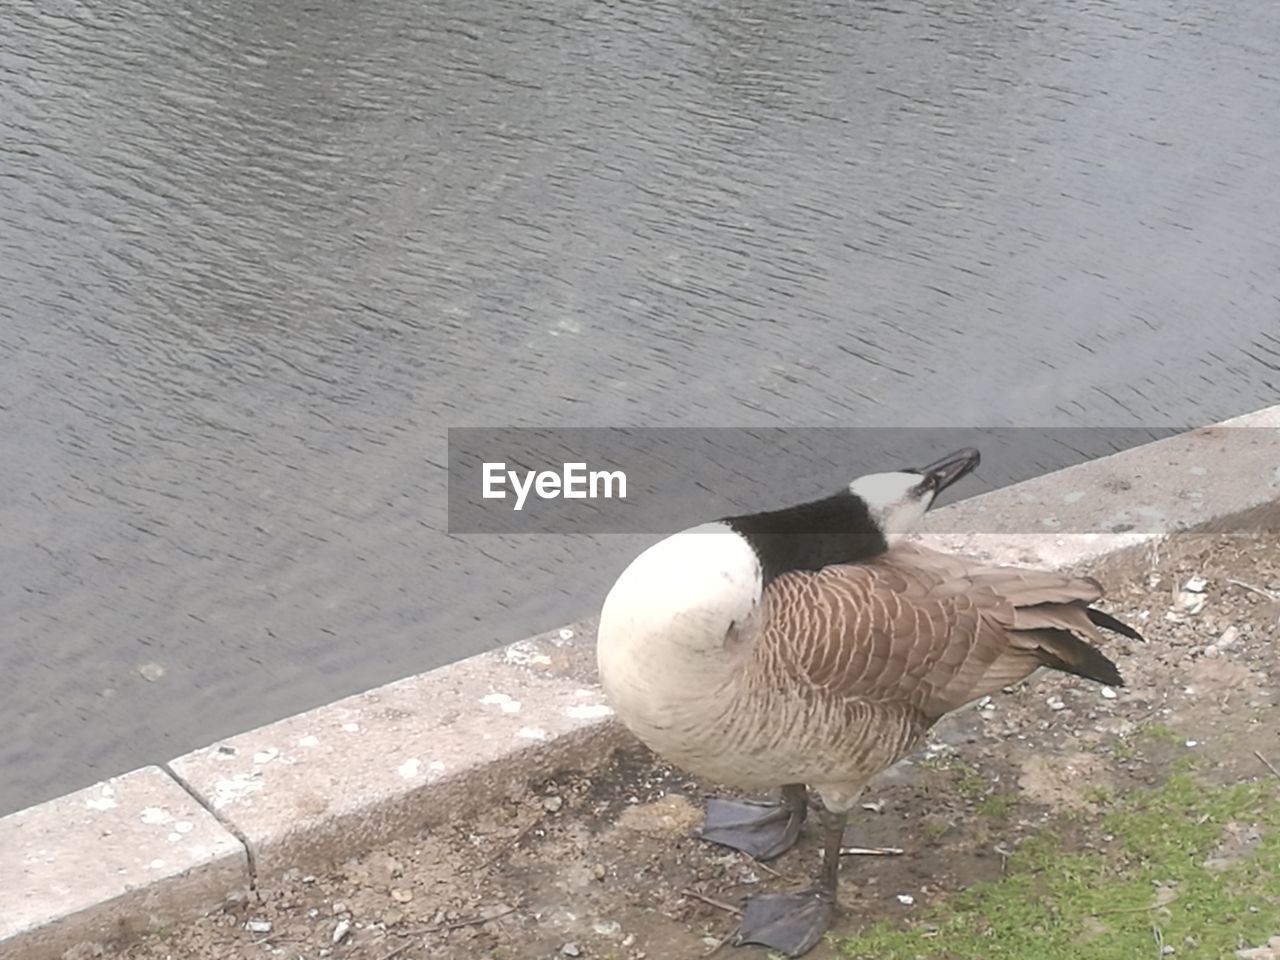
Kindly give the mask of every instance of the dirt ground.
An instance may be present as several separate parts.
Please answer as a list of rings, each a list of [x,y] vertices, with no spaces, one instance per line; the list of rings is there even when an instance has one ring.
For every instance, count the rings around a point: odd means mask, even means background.
[[[1132,583],[1110,583],[1106,606],[1146,633],[1147,645],[1116,638],[1108,645],[1128,684],[1111,698],[1098,686],[1060,675],[1044,675],[940,724],[927,747],[872,782],[849,835],[864,846],[901,848],[901,855],[852,855],[844,858],[840,919],[834,938],[808,955],[818,960],[841,956],[839,941],[883,920],[896,929],[926,928],[932,911],[980,881],[998,881],[1022,840],[1055,826],[1067,851],[1110,856],[1103,818],[1111,799],[1163,784],[1180,761],[1211,782],[1274,781],[1280,799],[1280,659],[1274,648],[1280,629],[1280,596],[1280,542],[1225,536],[1201,540],[1198,555],[1163,562]],[[557,771],[495,809],[442,830],[393,843],[315,877],[298,875],[235,898],[201,921],[105,954],[137,960],[217,960],[221,958],[372,960],[587,958],[674,960],[705,957],[735,928],[734,911],[750,892],[805,884],[818,865],[817,837],[808,829],[797,849],[766,865],[686,836],[713,785],[698,783],[634,747],[616,754],[610,767],[592,772]],[[1158,929],[1150,957],[1196,955],[1193,937],[1162,946]],[[717,957],[766,957],[763,949],[722,946]],[[1182,589],[1195,576],[1204,579],[1202,591]],[[1248,845],[1248,824],[1229,826]],[[1264,947],[1251,956],[1279,958]]]

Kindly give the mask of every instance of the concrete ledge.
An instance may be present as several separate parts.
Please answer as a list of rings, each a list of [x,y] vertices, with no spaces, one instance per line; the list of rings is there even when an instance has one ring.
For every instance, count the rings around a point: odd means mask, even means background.
[[[1111,549],[1117,534],[1128,534],[1134,544],[1169,534],[1243,529],[1280,533],[1280,511],[1275,502],[1280,496],[1280,406],[1276,406],[1047,474],[942,508],[926,517],[925,531],[956,537],[945,541],[957,550],[982,550],[1002,542],[1013,543],[1019,552],[1045,550],[1050,557],[1058,540],[1071,544],[1066,553],[1085,560],[1091,542],[1099,543],[1101,553]]]
[[[257,878],[319,866],[449,819],[473,815],[523,782],[541,779],[566,768],[591,769],[628,737],[614,721],[595,679],[594,631],[592,622],[550,633],[378,688],[237,736],[172,761],[171,772],[246,843]],[[941,509],[931,516],[925,538],[933,546],[997,562],[1083,569],[1103,580],[1138,575],[1155,552],[1197,548],[1201,532],[1280,532],[1280,405],[1210,427],[1082,464]],[[97,811],[88,801],[105,799],[100,785],[0,820],[0,891],[8,913],[0,911],[0,959],[40,960],[69,945],[136,931],[244,884],[246,850],[160,770],[148,768],[110,781],[119,810]],[[184,847],[188,858],[159,869],[140,866],[161,858],[147,844],[168,844],[169,830],[139,837],[136,828],[148,806],[190,821],[208,841]],[[6,865],[16,848],[22,872],[16,877]],[[8,906],[19,891],[17,912]]]
[[[33,960],[55,957],[79,943],[123,940],[160,925],[182,921],[218,905],[230,890],[249,883],[248,865],[242,845],[163,770],[146,767],[0,819],[0,957]]]
[[[172,761],[173,772],[247,842],[258,878],[270,878],[292,868],[308,868],[358,853],[382,841],[462,815],[476,813],[510,793],[519,781],[566,766],[591,766],[604,759],[621,738],[601,691],[594,683],[594,633],[583,636],[567,628],[378,688],[246,733]]]

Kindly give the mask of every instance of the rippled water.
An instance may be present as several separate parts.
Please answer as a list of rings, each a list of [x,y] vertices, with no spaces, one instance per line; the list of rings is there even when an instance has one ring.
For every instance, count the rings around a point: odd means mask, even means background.
[[[842,425],[1168,424],[1205,422],[1274,401],[1280,393],[1280,127],[1279,17],[1269,2],[950,2],[828,3],[822,0],[381,4],[6,0],[0,47],[0,607],[3,623],[0,812],[196,746],[234,731],[593,612],[636,539],[447,538],[443,481],[446,426],[495,424]]]

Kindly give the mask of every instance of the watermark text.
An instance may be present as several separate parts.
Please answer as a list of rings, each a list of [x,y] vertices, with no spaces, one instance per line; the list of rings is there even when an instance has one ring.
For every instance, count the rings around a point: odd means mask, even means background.
[[[559,470],[522,471],[508,470],[505,461],[482,463],[483,479],[482,498],[487,499],[508,499],[508,485],[515,494],[514,510],[521,512],[531,491],[541,500],[562,499],[625,499],[627,479],[624,470],[588,470],[586,462],[563,463]]]

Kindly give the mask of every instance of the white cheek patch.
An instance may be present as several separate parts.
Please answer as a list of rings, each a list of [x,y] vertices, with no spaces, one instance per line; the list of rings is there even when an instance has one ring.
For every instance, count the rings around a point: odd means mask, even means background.
[[[927,509],[927,500],[917,499],[900,505],[893,510],[883,528],[886,534],[902,535],[914,529],[924,517]]]

